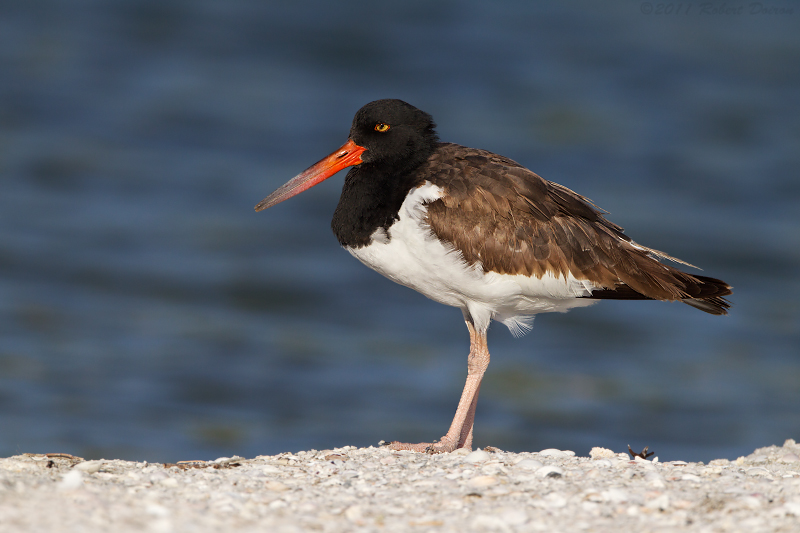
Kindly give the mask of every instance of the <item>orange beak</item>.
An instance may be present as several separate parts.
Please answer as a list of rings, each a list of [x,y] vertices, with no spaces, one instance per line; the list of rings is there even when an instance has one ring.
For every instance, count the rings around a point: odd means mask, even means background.
[[[255,211],[262,211],[298,194],[316,185],[329,178],[344,168],[362,163],[361,154],[367,149],[349,140],[344,145],[283,185],[255,206]]]

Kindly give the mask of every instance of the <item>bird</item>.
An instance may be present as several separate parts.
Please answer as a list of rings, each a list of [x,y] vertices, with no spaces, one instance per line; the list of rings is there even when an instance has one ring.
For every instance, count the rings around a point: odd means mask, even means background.
[[[287,182],[255,206],[259,212],[290,198],[349,168],[330,226],[342,247],[364,264],[397,283],[411,288],[437,302],[461,309],[470,337],[466,382],[451,425],[444,436],[432,442],[408,443],[393,441],[385,444],[389,449],[441,454],[472,446],[474,421],[480,385],[490,361],[486,332],[493,320],[503,323],[516,337],[530,330],[534,315],[591,305],[603,299],[678,301],[713,315],[727,315],[731,286],[719,279],[685,272],[661,260],[694,267],[688,263],[633,241],[590,200],[564,186],[548,181],[511,159],[491,152],[440,141],[431,115],[398,98],[372,101],[356,111],[347,141],[339,148]]]

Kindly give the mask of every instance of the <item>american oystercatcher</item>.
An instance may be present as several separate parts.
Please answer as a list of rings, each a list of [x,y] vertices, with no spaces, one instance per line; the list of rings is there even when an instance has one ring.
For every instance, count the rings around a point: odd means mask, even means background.
[[[634,243],[588,199],[563,186],[544,179],[511,159],[483,150],[438,141],[432,116],[399,99],[373,101],[356,112],[347,143],[273,192],[255,207],[256,212],[271,207],[350,167],[331,226],[341,245],[361,262],[394,281],[418,291],[432,300],[461,309],[470,335],[467,380],[452,423],[446,435],[437,442],[413,444],[393,442],[388,445],[392,449],[436,453],[472,447],[474,417],[481,381],[490,359],[486,336],[491,320],[499,320],[517,336],[527,331],[536,313],[562,311],[608,299],[680,301],[710,314],[725,315],[730,304],[722,297],[731,294],[731,287],[719,279],[687,273],[660,262],[659,258],[692,266],[665,253]]]

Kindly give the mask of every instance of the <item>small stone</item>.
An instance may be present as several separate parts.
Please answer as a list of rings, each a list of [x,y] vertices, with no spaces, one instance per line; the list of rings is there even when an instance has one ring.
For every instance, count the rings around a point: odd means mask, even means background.
[[[164,518],[169,516],[171,514],[170,510],[166,507],[156,503],[152,503],[145,506],[145,513],[152,516]]]
[[[470,453],[464,458],[464,462],[473,463],[479,463],[487,461],[491,458],[490,454],[480,449],[479,449]]]
[[[612,466],[612,462],[610,460],[606,459],[598,459],[592,461],[591,466],[595,468],[609,468]]]
[[[701,477],[694,474],[688,473],[681,476],[681,480],[686,481],[692,481],[697,482],[701,481]]]
[[[481,514],[474,517],[472,521],[474,527],[479,528],[482,530],[502,530],[508,528],[507,524],[499,517],[494,515]]]
[[[396,457],[392,455],[388,456],[387,456],[380,459],[380,463],[384,465],[391,465],[396,463],[397,461]]]
[[[556,449],[546,449],[539,452],[539,455],[543,457],[549,457],[560,458],[567,457],[570,455],[563,451]]]
[[[749,476],[767,476],[770,474],[768,470],[762,467],[754,467],[746,470],[746,474]]]
[[[601,492],[601,496],[604,501],[614,503],[619,503],[628,501],[628,496],[626,492],[620,489],[612,488]]]
[[[102,467],[105,463],[105,461],[99,460],[94,460],[92,461],[85,461],[76,465],[73,469],[83,472],[91,474],[98,472]]]
[[[598,477],[602,474],[601,473],[598,469],[594,468],[585,472],[585,474],[586,478],[593,479]]]
[[[791,463],[800,461],[800,457],[796,454],[792,453],[788,453],[781,456],[780,461],[784,463]]]
[[[549,507],[554,508],[561,508],[567,506],[567,499],[563,494],[552,492],[543,498],[544,503]]]
[[[533,459],[524,459],[515,464],[515,468],[519,468],[519,469],[531,471],[536,471],[544,465],[540,461]]]
[[[264,487],[268,490],[278,492],[284,491],[288,490],[288,486],[278,481],[270,480],[265,483]]]
[[[157,471],[151,474],[149,478],[149,479],[152,484],[156,484],[167,478],[168,476],[165,472],[161,471]]]
[[[783,506],[784,513],[800,517],[800,501],[796,500],[794,501],[785,503]]]
[[[580,506],[582,510],[588,513],[596,515],[599,513],[600,505],[599,503],[591,501],[583,501]]]
[[[82,486],[84,484],[84,480],[82,472],[74,469],[69,472],[65,474],[60,482],[59,481],[58,488],[60,490],[72,490]]]
[[[678,509],[687,509],[693,506],[693,501],[682,499],[678,499],[670,502],[671,506]]]
[[[546,478],[558,478],[562,477],[564,473],[563,469],[557,466],[551,465],[546,465],[536,470],[535,475],[539,477]]]
[[[353,505],[344,510],[344,515],[348,520],[353,521],[360,521],[363,517],[363,512],[361,506],[357,505]]]
[[[754,510],[762,507],[762,502],[758,497],[748,495],[741,497],[737,500],[743,509],[744,508]]]
[[[495,485],[499,482],[495,477],[491,476],[476,476],[468,481],[467,485],[473,488],[483,488]]]
[[[664,511],[668,509],[670,502],[668,494],[661,494],[661,495],[653,499],[646,503],[645,507],[655,510]]]
[[[616,454],[612,450],[600,447],[593,447],[590,452],[590,457],[594,460],[605,459],[609,459],[614,458]]]
[[[519,526],[524,524],[528,521],[528,517],[526,512],[521,509],[509,509],[499,514],[499,518],[506,524],[509,526]]]

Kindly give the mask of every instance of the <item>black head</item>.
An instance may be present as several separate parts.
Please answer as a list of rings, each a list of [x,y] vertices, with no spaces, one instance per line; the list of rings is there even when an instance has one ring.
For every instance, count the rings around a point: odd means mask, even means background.
[[[434,152],[438,138],[434,130],[435,126],[431,116],[403,101],[394,99],[386,99],[372,102],[362,107],[355,115],[348,141],[338,149],[280,187],[256,206],[257,211],[273,206],[323,181],[343,169],[352,166],[383,175],[401,175],[418,167]]]
[[[349,137],[354,143],[367,149],[361,156],[364,165],[373,164],[381,166],[392,166],[398,170],[416,167],[427,159],[434,150],[438,140],[433,119],[429,114],[399,99],[384,99],[371,102],[362,107],[355,115]]]

